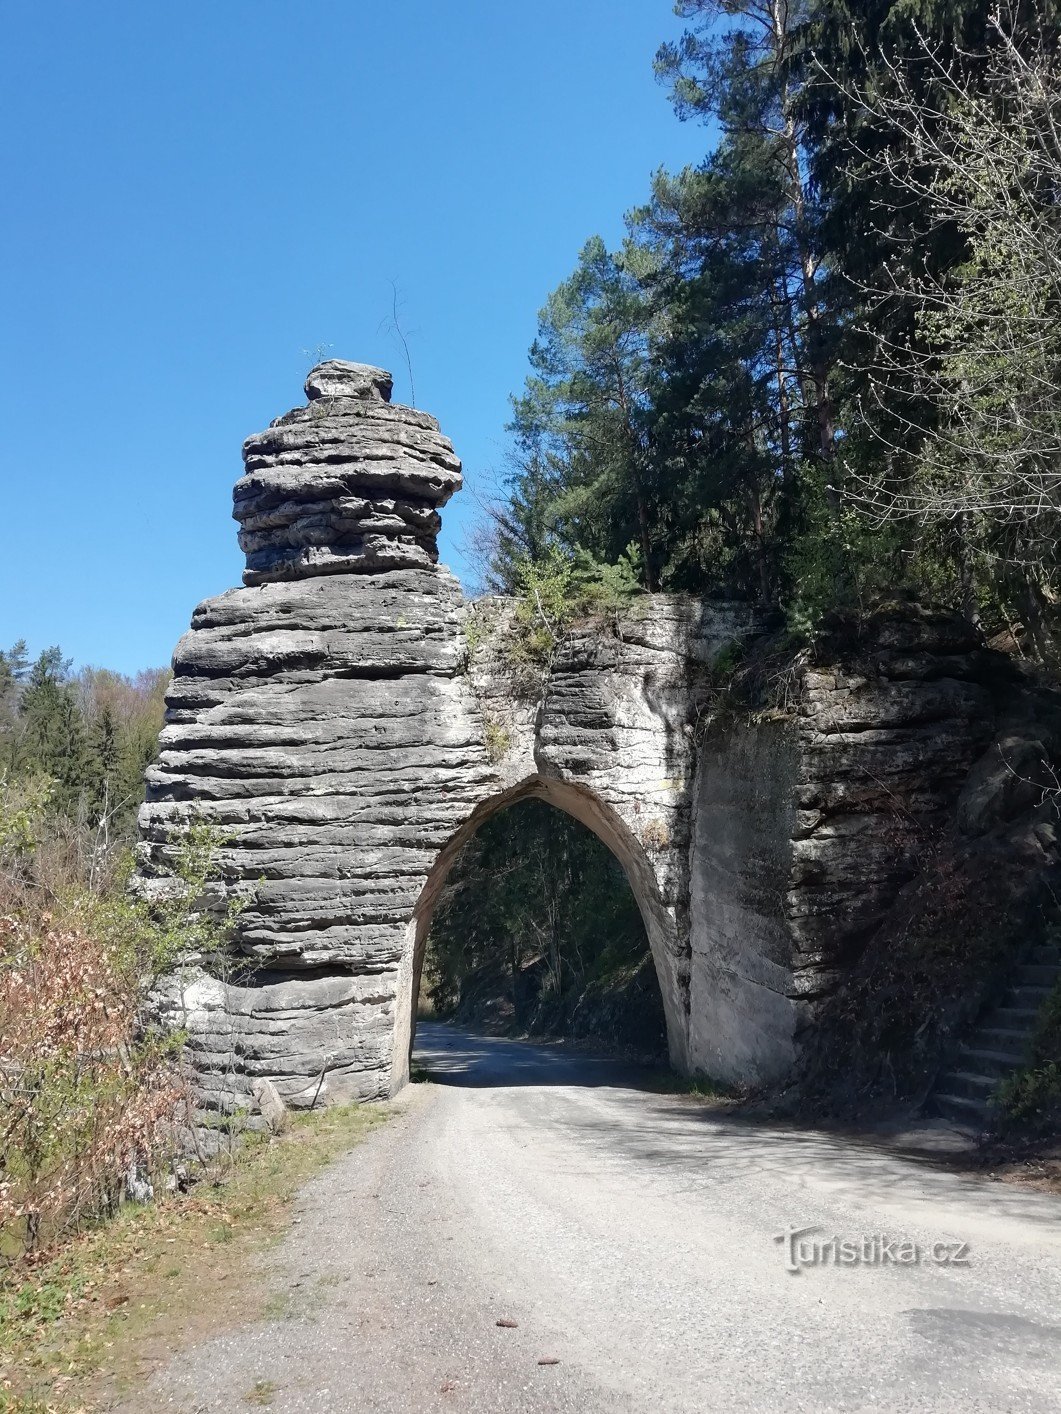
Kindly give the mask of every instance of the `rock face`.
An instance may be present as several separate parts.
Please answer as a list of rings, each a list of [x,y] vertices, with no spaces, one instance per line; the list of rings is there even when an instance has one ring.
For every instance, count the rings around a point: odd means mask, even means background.
[[[795,1066],[800,1048],[814,1048],[817,1001],[844,985],[845,972],[894,906],[899,892],[919,871],[918,855],[949,826],[962,782],[991,735],[994,711],[975,634],[950,615],[883,616],[867,625],[854,651],[823,645],[818,662],[801,666],[791,711],[750,715],[714,724],[701,753],[694,805],[691,883],[691,945],[694,959],[689,1042],[700,1067],[735,1083],[764,1072],[777,1079]]]
[[[488,815],[523,796],[538,795],[590,826],[621,860],[643,914],[663,997],[671,1059],[678,1069],[754,1084],[783,1080],[813,1036],[813,1002],[908,867],[893,805],[931,814],[953,801],[991,713],[968,667],[968,644],[948,642],[945,627],[875,645],[871,670],[806,669],[795,711],[739,724],[717,712],[719,655],[762,631],[754,608],[659,595],[637,602],[620,622],[585,624],[566,636],[544,681],[519,682],[506,651],[513,605],[497,599],[466,606],[454,577],[437,565],[438,509],[461,484],[460,465],[432,417],[389,403],[391,378],[381,369],[329,360],[308,375],[307,403],[247,440],[234,508],[247,561],[244,586],[200,605],[176,650],[166,723],[141,816],[141,888],[166,889],[180,835],[196,820],[220,827],[224,892],[247,901],[238,921],[234,963],[224,973],[194,958],[169,985],[162,1003],[184,1028],[203,1106],[251,1105],[267,1080],[284,1106],[390,1094],[405,1081],[420,966],[433,906],[459,849]]]
[[[306,381],[307,406],[290,412],[244,444],[245,473],[234,489],[234,517],[240,524],[239,540],[247,561],[243,578],[246,585],[335,573],[430,567],[437,561],[438,510],[461,484],[460,463],[432,417],[409,408],[390,406],[392,379],[385,370],[331,359],[315,368]]]

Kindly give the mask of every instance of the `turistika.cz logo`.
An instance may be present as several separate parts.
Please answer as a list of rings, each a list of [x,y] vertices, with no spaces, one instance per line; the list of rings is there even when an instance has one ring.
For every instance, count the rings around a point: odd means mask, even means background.
[[[916,1266],[927,1264],[939,1266],[958,1267],[969,1265],[969,1248],[967,1243],[958,1241],[941,1241],[925,1244],[880,1233],[864,1235],[854,1238],[842,1238],[836,1234],[826,1237],[818,1235],[823,1231],[818,1224],[797,1228],[789,1228],[773,1237],[775,1241],[784,1245],[785,1267],[790,1274],[799,1274],[804,1268],[825,1266],[852,1267]]]

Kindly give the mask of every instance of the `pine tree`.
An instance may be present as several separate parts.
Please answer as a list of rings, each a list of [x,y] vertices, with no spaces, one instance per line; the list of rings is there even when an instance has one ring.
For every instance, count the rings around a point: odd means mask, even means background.
[[[510,511],[514,522],[512,538],[532,549],[555,542],[568,551],[582,548],[604,563],[615,563],[632,542],[638,546],[644,585],[650,592],[658,588],[658,500],[645,424],[647,389],[647,308],[638,282],[598,236],[583,248],[575,272],[554,291],[540,315],[538,336],[529,354],[532,371],[522,395],[514,401],[513,431],[522,472],[516,476]]]
[[[43,650],[32,666],[19,705],[21,732],[17,766],[23,775],[42,775],[54,782],[57,806],[74,814],[88,779],[89,755],[85,723],[69,678],[70,661],[65,659],[57,646]]]

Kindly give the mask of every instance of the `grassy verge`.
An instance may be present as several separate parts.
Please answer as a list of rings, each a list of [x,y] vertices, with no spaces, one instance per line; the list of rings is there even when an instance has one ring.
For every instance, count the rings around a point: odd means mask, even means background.
[[[653,1081],[650,1088],[660,1093],[689,1097],[694,1099],[724,1102],[731,1106],[735,1106],[747,1098],[747,1094],[739,1089],[705,1077],[685,1077],[671,1071],[662,1071]]]
[[[291,1204],[299,1186],[381,1123],[388,1113],[382,1107],[357,1105],[302,1115],[278,1138],[251,1141],[222,1182],[198,1184],[188,1195],[172,1195],[144,1208],[126,1208],[113,1221],[68,1243],[61,1252],[27,1272],[0,1274],[0,1414],[50,1414],[54,1411],[82,1411],[135,1390],[158,1365],[186,1345],[262,1314],[270,1296],[256,1273],[253,1257],[281,1235],[289,1223]]]

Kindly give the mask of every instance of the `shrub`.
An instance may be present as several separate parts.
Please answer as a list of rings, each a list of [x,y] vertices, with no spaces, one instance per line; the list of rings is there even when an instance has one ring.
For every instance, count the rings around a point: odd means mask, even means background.
[[[119,1201],[128,1170],[149,1163],[170,1136],[181,1093],[170,1044],[159,1036],[138,1034],[142,985],[136,950],[85,926],[73,915],[62,924],[45,912],[34,927],[24,919],[5,917],[0,924],[0,1029],[4,1037],[0,1077],[0,1250],[9,1257],[59,1237],[81,1221],[114,1210]]]
[[[513,622],[513,634],[507,646],[509,659],[518,666],[529,662],[546,668],[571,624],[576,618],[602,614],[615,617],[642,591],[636,548],[631,545],[615,565],[604,564],[582,549],[569,556],[553,545],[540,560],[524,559],[515,569],[519,595]]]
[[[1061,1117],[1061,982],[1048,995],[1039,1013],[1030,1044],[1028,1065],[1006,1077],[995,1090],[992,1100],[1002,1129],[1021,1129],[1035,1133],[1056,1131]]]
[[[177,850],[177,886],[170,897],[150,905],[128,893],[131,854],[101,847],[96,836],[48,813],[48,790],[43,788],[0,791],[0,1260],[10,1262],[56,1241],[80,1225],[115,1211],[131,1170],[140,1182],[174,1144],[184,1096],[176,1055],[180,1036],[164,1035],[145,1021],[145,1002],[152,986],[186,949],[215,950],[224,946],[226,927],[196,910],[208,878],[216,871],[216,835],[193,825]]]
[[[491,763],[496,764],[502,760],[509,749],[511,742],[510,732],[500,723],[488,718],[485,723],[484,735],[487,757]]]

